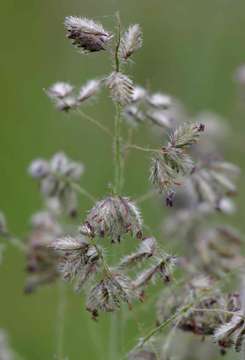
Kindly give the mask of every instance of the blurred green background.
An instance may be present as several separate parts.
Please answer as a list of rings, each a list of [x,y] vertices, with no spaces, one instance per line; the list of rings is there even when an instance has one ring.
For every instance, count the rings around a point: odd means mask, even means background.
[[[42,90],[59,79],[79,85],[89,79],[102,75],[110,70],[111,63],[106,54],[81,57],[64,37],[63,20],[66,15],[79,15],[91,17],[103,22],[106,28],[113,29],[115,11],[119,9],[124,26],[134,23],[141,24],[144,34],[144,46],[136,55],[135,64],[128,69],[136,82],[171,94],[181,99],[192,114],[208,109],[225,116],[232,130],[230,142],[226,144],[226,157],[244,168],[245,162],[245,143],[244,139],[245,121],[245,109],[238,105],[236,88],[232,80],[234,69],[245,61],[245,0],[121,0],[87,0],[42,0],[2,0],[0,6],[0,34],[1,40],[0,71],[1,80],[0,91],[1,106],[0,135],[0,207],[6,215],[12,232],[22,236],[28,231],[29,215],[41,207],[41,202],[37,189],[26,173],[26,168],[32,159],[40,156],[49,158],[56,151],[63,150],[72,158],[83,161],[86,166],[86,173],[83,178],[83,186],[97,196],[105,193],[112,176],[111,145],[106,136],[77,115],[69,116],[56,112]],[[5,254],[3,263],[0,268],[0,328],[8,329],[14,349],[26,360],[42,360],[53,359],[55,344],[55,327],[58,293],[56,286],[44,287],[32,296],[23,296],[25,258],[15,248],[9,247]],[[92,323],[83,307],[82,296],[74,295],[70,288],[66,315],[65,338],[65,352],[70,360],[87,359],[107,359],[97,345],[105,349],[110,338],[107,319],[103,319],[97,324]],[[145,192],[148,184],[148,158],[137,153],[132,155],[127,170],[126,193],[135,196]],[[112,125],[113,107],[104,94],[101,100],[85,110],[108,126]],[[245,193],[242,176],[239,195],[237,199],[239,212],[230,220],[244,231]],[[142,206],[143,214],[149,225],[154,226],[161,217],[152,204],[147,203]],[[134,323],[132,319],[127,325],[127,337],[132,343],[136,336]],[[80,221],[91,204],[84,198],[81,203]],[[147,145],[148,135],[143,129],[136,142]],[[235,359],[236,355],[231,352],[229,359]]]

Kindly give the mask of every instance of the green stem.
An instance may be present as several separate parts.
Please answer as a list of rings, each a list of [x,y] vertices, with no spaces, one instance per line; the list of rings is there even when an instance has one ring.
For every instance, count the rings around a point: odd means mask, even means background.
[[[114,190],[115,194],[119,194],[121,190],[123,181],[122,178],[122,159],[121,138],[121,122],[120,105],[116,103],[116,113],[115,117],[114,134],[114,147],[115,155],[114,153],[115,171],[115,177]]]
[[[149,340],[155,335],[170,324],[172,322],[179,317],[185,314],[193,305],[194,304],[190,304],[183,307],[178,311],[158,326],[151,330],[146,336],[141,339],[140,344],[137,346],[141,347]]]
[[[92,195],[85,189],[79,185],[75,183],[71,182],[68,184],[76,191],[82,195],[83,195],[93,202],[93,203],[96,202],[96,198]]]
[[[126,144],[125,147],[127,149],[134,149],[145,152],[151,152],[158,153],[158,154],[162,152],[158,149],[149,148],[145,148],[135,144]]]
[[[117,41],[115,51],[115,71],[118,72],[120,71],[120,59],[119,52],[121,40],[121,25],[120,16],[119,12],[116,13],[117,27]]]
[[[65,312],[67,300],[66,297],[66,287],[64,282],[60,280],[59,287],[59,295],[57,313],[57,323],[56,321],[57,329],[57,339],[56,356],[57,360],[65,360],[64,355],[64,340],[65,320]]]

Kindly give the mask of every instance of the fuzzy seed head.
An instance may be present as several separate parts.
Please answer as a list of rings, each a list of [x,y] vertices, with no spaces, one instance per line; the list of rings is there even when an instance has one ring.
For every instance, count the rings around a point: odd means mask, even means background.
[[[80,178],[84,171],[84,167],[82,163],[78,163],[70,159],[63,153],[57,153],[48,161],[41,159],[34,160],[29,167],[29,172],[32,177],[37,180],[40,186],[40,190],[46,201],[52,200],[56,200],[56,203],[61,210],[65,210],[70,215],[76,214],[77,204],[77,194],[71,184],[79,182]]]
[[[166,110],[167,109],[171,106],[172,102],[171,97],[168,95],[160,93],[155,93],[147,97],[147,100],[150,106],[154,107],[153,108]]]
[[[138,238],[142,238],[142,221],[139,210],[137,208],[128,198],[117,196],[112,196],[104,199],[96,203],[96,204],[90,211],[83,226],[81,227],[81,231],[84,235],[92,237],[97,236],[102,238],[105,237],[109,237],[112,242],[120,242],[121,237],[129,232],[133,236]]]
[[[100,260],[98,251],[96,247],[88,243],[83,237],[79,236],[74,237],[66,236],[53,241],[50,246],[59,256],[59,261],[58,270],[66,281],[75,281],[75,290],[80,291],[84,284],[88,282],[97,272],[99,268],[100,264]]]
[[[89,80],[85,85],[81,87],[77,99],[79,103],[81,103],[89,99],[97,94],[101,88],[101,81],[99,80]]]
[[[55,219],[52,215],[46,212],[40,212],[32,216],[31,223],[32,229],[28,237],[27,252],[27,269],[28,275],[25,290],[27,293],[31,293],[38,287],[43,284],[50,283],[54,281],[58,278],[57,265],[58,258],[54,251],[49,247],[56,238],[61,235],[62,231]]]
[[[73,45],[79,49],[83,53],[97,52],[106,49],[106,46],[112,36],[108,32],[104,30],[103,26],[99,23],[97,23],[92,20],[85,18],[71,16],[67,16],[65,20],[64,24],[67,31],[67,38],[71,40]]]
[[[121,303],[126,303],[130,305],[132,300],[134,296],[132,285],[128,277],[120,273],[112,273],[111,271],[110,276],[106,276],[103,280],[92,288],[88,296],[87,301],[87,310],[91,313],[93,318],[96,319],[98,316],[100,311],[103,312],[111,312],[115,311],[120,308]]]
[[[146,259],[151,257],[156,253],[157,247],[157,243],[155,238],[150,237],[145,239],[140,243],[140,244],[136,252],[126,256],[122,259],[119,265],[119,268],[126,268],[132,266],[137,265],[142,262]]]
[[[46,89],[46,93],[48,96],[54,103],[57,109],[61,111],[68,111],[75,108],[77,106],[77,102],[75,96],[74,98],[73,93],[74,87],[68,83],[60,82],[53,84],[47,91]]]
[[[31,177],[35,179],[40,179],[48,175],[50,170],[49,165],[49,164],[46,160],[42,159],[35,159],[30,165],[28,169],[28,172]]]
[[[118,103],[122,106],[125,106],[132,102],[133,90],[133,82],[125,75],[119,72],[113,72],[107,79],[107,85],[110,91],[111,96],[114,101]]]
[[[132,54],[140,48],[142,47],[143,40],[142,37],[142,32],[139,25],[135,24],[136,25],[131,25],[128,29],[124,34],[121,40],[119,51],[120,56],[122,60],[126,61]]]
[[[73,87],[73,86],[68,83],[62,82],[58,82],[54,84],[47,90],[47,94],[50,98],[55,99],[62,99],[66,97],[71,94],[74,88]]]

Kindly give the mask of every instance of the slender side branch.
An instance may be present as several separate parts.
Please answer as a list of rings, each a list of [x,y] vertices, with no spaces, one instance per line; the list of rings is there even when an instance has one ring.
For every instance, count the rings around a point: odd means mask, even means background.
[[[103,125],[98,121],[89,115],[88,115],[79,109],[76,111],[83,117],[87,120],[94,124],[95,125],[99,128],[105,133],[111,137],[113,137],[113,136],[111,132],[108,128]]]
[[[73,188],[73,189],[86,197],[90,200],[91,200],[92,203],[96,202],[96,198],[92,195],[85,189],[79,185],[75,183],[72,182],[68,184]]]
[[[126,144],[125,147],[127,149],[135,149],[141,151],[148,152],[152,152],[160,154],[158,153],[162,152],[158,149],[149,148],[145,148],[135,144]]]
[[[120,111],[121,113],[120,105],[116,104],[115,126],[114,133],[114,149],[115,155],[114,153],[115,167],[115,176],[114,193],[119,194],[121,190],[123,181],[122,178],[122,158],[121,137],[121,116]]]
[[[178,311],[158,326],[153,329],[145,336],[141,339],[139,343],[136,347],[141,347],[149,340],[155,335],[170,324],[172,322],[179,317],[185,314],[193,305],[194,304],[189,304],[183,307]]]

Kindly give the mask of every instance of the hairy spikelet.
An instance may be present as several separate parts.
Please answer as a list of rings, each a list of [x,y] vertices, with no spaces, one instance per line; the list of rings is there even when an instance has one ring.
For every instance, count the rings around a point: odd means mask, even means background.
[[[204,130],[202,125],[187,124],[176,128],[170,136],[170,140],[166,147],[162,148],[158,155],[153,158],[150,173],[150,179],[153,185],[154,185],[158,188],[160,192],[164,192],[166,196],[166,202],[168,206],[173,206],[173,196],[176,186],[180,185],[186,176],[191,174],[194,167],[192,159],[185,150],[196,143],[200,135],[199,133]]]
[[[222,199],[236,194],[236,180],[241,170],[234,164],[216,160],[211,160],[207,162],[200,163],[193,173],[190,179],[201,201],[209,202],[213,206],[217,208],[222,210]]]
[[[66,112],[77,107],[77,103],[76,98],[73,92],[74,88],[73,86],[68,83],[62,82],[58,82],[49,87],[46,91],[46,93],[51,100],[53,101],[56,108],[61,111],[66,111]]]
[[[119,52],[121,59],[125,61],[136,51],[140,48],[141,48],[143,42],[142,37],[142,32],[139,25],[135,24],[136,25],[131,25],[128,29],[124,34],[121,40],[120,45]]]
[[[42,159],[34,160],[30,165],[28,171],[31,177],[35,179],[39,183],[41,192],[45,200],[56,199],[60,209],[65,209],[70,216],[76,215],[77,203],[77,194],[71,184],[77,183],[80,179],[84,171],[84,167],[82,163],[75,162],[70,159],[63,153],[57,153],[49,161]]]
[[[99,80],[89,80],[85,85],[80,88],[79,93],[77,99],[78,102],[81,103],[93,97],[100,91],[101,87],[101,81]]]
[[[110,273],[110,276],[106,276],[102,281],[92,288],[88,296],[87,301],[87,310],[91,313],[93,318],[96,319],[98,316],[100,311],[103,312],[113,312],[119,308],[122,302],[126,303],[130,305],[133,298],[134,294],[132,290],[132,286],[130,280],[126,276],[119,273]]]
[[[136,206],[127,198],[118,196],[112,197],[112,196],[104,199],[96,203],[94,207],[90,211],[86,219],[84,224],[81,228],[81,232],[85,235],[93,237],[95,236],[104,237],[108,236],[112,242],[120,242],[121,237],[129,232],[133,236],[138,238],[142,238],[142,222],[140,213]]]
[[[36,290],[41,285],[54,282],[58,277],[57,267],[58,261],[58,257],[50,246],[55,239],[62,234],[62,230],[53,215],[48,212],[38,212],[32,216],[31,223],[31,231],[28,236],[27,249],[27,264],[26,268],[28,275],[25,288],[25,293],[30,293]]]
[[[97,23],[92,20],[85,18],[70,16],[65,18],[64,24],[67,31],[67,37],[71,40],[73,45],[78,48],[82,53],[97,52],[106,49],[107,44],[111,38],[111,36],[108,32],[104,30],[103,26],[101,24]]]
[[[137,265],[146,259],[152,257],[155,253],[157,249],[157,244],[155,239],[153,238],[145,238],[141,243],[138,248],[136,252],[126,256],[121,260],[119,264],[119,268],[126,268],[132,266]]]
[[[174,256],[171,256],[165,253],[160,254],[154,259],[154,264],[150,267],[139,274],[137,278],[133,281],[133,285],[134,289],[138,289],[143,288],[148,285],[150,281],[154,281],[157,276],[158,276],[165,282],[169,282],[170,280],[173,267],[175,265],[176,259]]]
[[[159,92],[149,95],[148,94],[147,101],[151,107],[158,109],[166,110],[167,109],[171,106],[172,103],[171,98],[169,95],[163,94]]]
[[[84,239],[80,236],[75,237],[67,236],[62,238],[59,238],[51,243],[50,247],[58,253],[59,257],[59,261],[58,270],[62,275],[65,280],[70,281],[75,281],[75,290],[77,291],[81,290],[82,286],[93,276],[95,275],[99,268],[100,264],[100,257],[98,251],[96,247],[90,244]]]
[[[132,102],[133,90],[133,82],[125,75],[119,72],[113,72],[107,79],[107,85],[110,91],[111,96],[114,101],[118,103],[122,106],[125,106]]]
[[[170,143],[172,147],[179,148],[187,148],[196,143],[197,143],[198,140],[200,136],[200,132],[204,131],[204,127],[205,128],[203,124],[185,124],[185,125],[178,127],[170,136]]]

